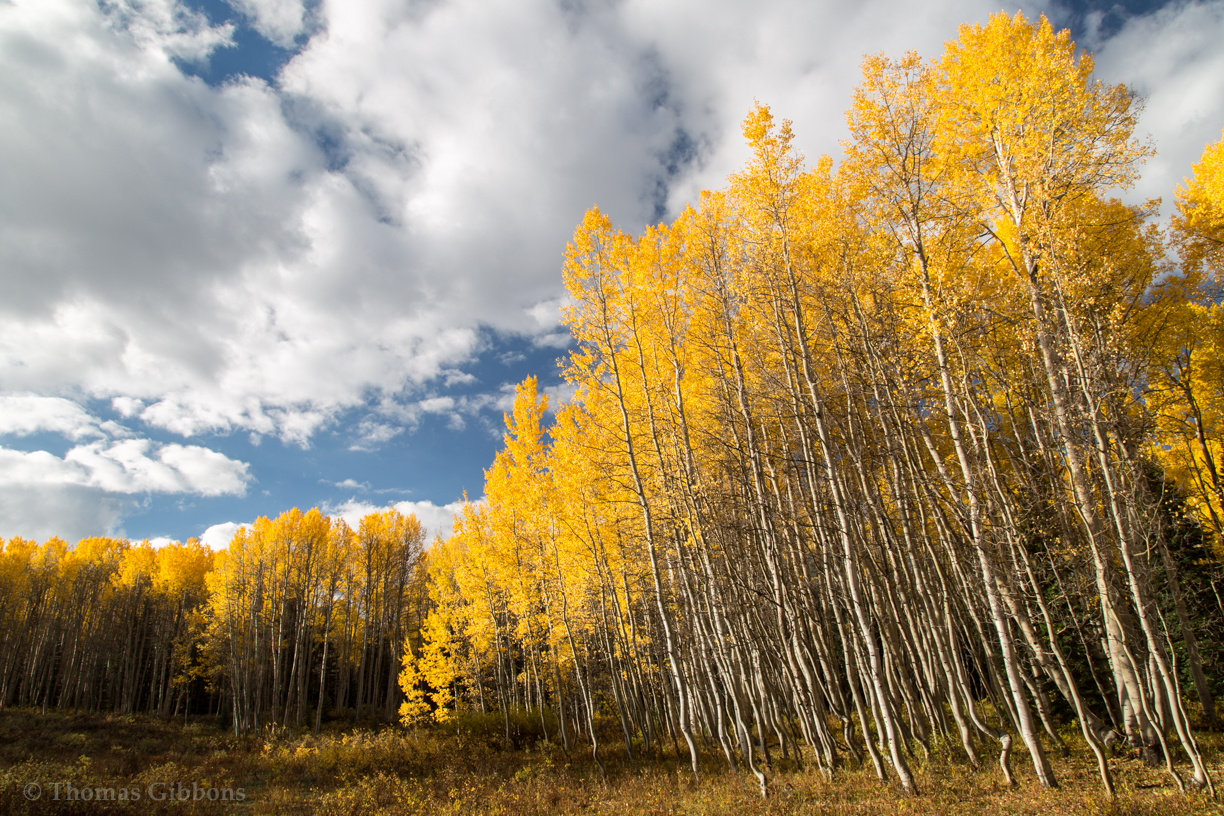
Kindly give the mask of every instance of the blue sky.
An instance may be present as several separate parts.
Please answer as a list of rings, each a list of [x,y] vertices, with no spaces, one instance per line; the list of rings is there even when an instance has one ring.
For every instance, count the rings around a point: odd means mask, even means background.
[[[532,374],[559,400],[565,396],[557,364],[569,342],[558,323],[564,246],[586,208],[596,203],[628,231],[673,216],[703,188],[718,187],[746,158],[737,125],[757,98],[791,120],[806,155],[836,154],[860,59],[867,52],[938,54],[961,22],[982,22],[999,8],[991,2],[877,0],[852,7],[788,0],[635,0],[576,2],[512,0],[10,0],[0,10],[0,329],[0,536],[79,538],[91,534],[224,541],[236,525],[299,505],[355,518],[373,508],[396,504],[442,532],[463,491],[478,498],[516,382]],[[1128,83],[1148,101],[1140,127],[1159,151],[1127,198],[1166,197],[1224,122],[1224,2],[1075,2],[1021,6],[1031,16],[1044,12],[1095,54],[1101,79]]]

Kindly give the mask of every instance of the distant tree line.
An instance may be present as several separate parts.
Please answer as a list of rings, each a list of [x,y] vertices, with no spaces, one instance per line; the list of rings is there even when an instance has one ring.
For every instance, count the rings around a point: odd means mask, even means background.
[[[15,537],[4,543],[0,563],[0,705],[176,716],[207,712],[228,716],[237,732],[265,726],[320,726],[324,713],[339,710],[351,718],[395,719],[402,697],[397,681],[402,651],[418,638],[426,595],[420,563],[425,535],[416,517],[389,510],[365,516],[355,532],[342,520],[296,509],[238,530],[226,551],[215,553],[196,541],[159,547],[106,538],[87,538],[71,548],[55,537],[41,545]]]

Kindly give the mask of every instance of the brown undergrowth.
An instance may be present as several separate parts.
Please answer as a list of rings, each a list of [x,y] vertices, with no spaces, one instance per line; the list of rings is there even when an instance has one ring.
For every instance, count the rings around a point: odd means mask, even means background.
[[[535,737],[529,723],[514,724],[518,747],[505,747],[492,719],[473,719],[446,730],[405,731],[399,727],[351,728],[333,725],[317,738],[305,733],[255,734],[237,738],[210,719],[184,723],[141,717],[0,711],[0,814],[327,814],[338,816],[454,813],[524,815],[561,813],[634,814],[964,814],[1101,815],[1224,814],[1224,804],[1199,794],[1181,795],[1168,775],[1127,754],[1110,757],[1120,796],[1112,803],[1104,799],[1090,752],[1070,739],[1072,756],[1053,760],[1062,789],[1042,790],[1019,752],[1014,757],[1019,787],[1007,790],[996,767],[972,770],[954,748],[913,757],[920,796],[906,799],[895,785],[880,785],[870,768],[846,768],[827,781],[817,770],[779,760],[769,775],[769,798],[761,800],[755,780],[745,771],[729,770],[719,756],[705,755],[702,780],[695,780],[687,763],[669,754],[628,761],[622,747],[604,749],[605,781],[586,750],[564,753],[556,744]],[[1218,783],[1224,773],[1224,735],[1199,732],[1205,755]],[[128,801],[97,800],[121,789],[128,792]],[[226,790],[242,792],[243,801],[219,801]],[[186,801],[170,801],[167,791],[190,792]],[[30,785],[40,786],[38,799],[29,799]],[[208,801],[208,789],[218,791],[218,801]]]

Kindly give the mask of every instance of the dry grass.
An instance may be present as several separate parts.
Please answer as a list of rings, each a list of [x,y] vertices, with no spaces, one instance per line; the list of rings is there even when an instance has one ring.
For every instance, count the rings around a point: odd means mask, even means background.
[[[583,813],[628,816],[639,814],[935,814],[1060,816],[1074,814],[1212,814],[1224,816],[1224,805],[1200,794],[1180,795],[1168,775],[1126,755],[1111,758],[1120,794],[1113,803],[1104,800],[1089,752],[1074,743],[1072,757],[1054,760],[1062,789],[1048,792],[1038,786],[1020,751],[1013,756],[1020,786],[1006,790],[997,769],[970,770],[952,750],[937,751],[926,761],[914,761],[921,796],[906,799],[895,785],[881,785],[869,769],[846,769],[827,781],[817,771],[779,768],[770,773],[770,797],[762,801],[752,776],[727,769],[718,757],[705,757],[703,779],[696,781],[686,763],[668,755],[628,763],[621,751],[606,749],[607,782],[586,755],[566,757],[557,746],[541,741],[508,751],[482,727],[464,732],[334,729],[316,738],[306,735],[233,737],[210,719],[185,725],[144,717],[93,716],[6,711],[0,714],[0,813],[233,814],[507,814]],[[75,788],[134,788],[144,791],[158,781],[243,790],[247,800],[238,804],[202,801],[110,803],[53,801],[51,784],[71,782]],[[1200,735],[1217,783],[1224,777],[1221,734]],[[39,801],[28,801],[22,791],[32,782],[45,789]]]

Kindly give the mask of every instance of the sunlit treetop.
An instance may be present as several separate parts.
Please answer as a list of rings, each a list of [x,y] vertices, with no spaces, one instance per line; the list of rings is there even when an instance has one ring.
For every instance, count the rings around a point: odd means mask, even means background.
[[[1174,241],[1189,272],[1208,274],[1218,289],[1224,269],[1224,130],[1221,139],[1206,147],[1200,161],[1192,167],[1192,176],[1175,191],[1177,210],[1172,219]]]

